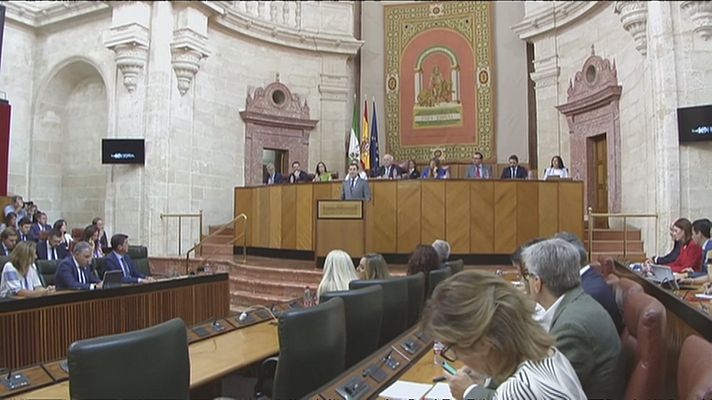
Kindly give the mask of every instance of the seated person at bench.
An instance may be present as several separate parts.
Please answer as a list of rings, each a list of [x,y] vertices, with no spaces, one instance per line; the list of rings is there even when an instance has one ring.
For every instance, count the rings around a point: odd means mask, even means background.
[[[53,290],[53,287],[43,288],[34,262],[36,258],[35,251],[35,242],[20,242],[11,252],[10,259],[3,267],[0,282],[0,297],[8,297],[12,296],[23,297],[36,297],[44,295]]]
[[[127,253],[129,247],[128,236],[124,234],[114,234],[111,239],[111,244],[113,251],[104,258],[105,264],[105,271],[117,270],[122,271],[123,275],[122,280],[123,283],[141,283],[153,281],[153,279],[140,274],[137,270],[134,262]]]
[[[71,256],[64,259],[59,265],[55,274],[55,284],[57,289],[71,289],[90,290],[101,289],[103,284],[94,273],[90,266],[92,261],[92,245],[83,241],[75,245]]]
[[[47,240],[41,241],[37,244],[37,258],[40,260],[63,260],[69,253],[66,247],[61,243],[62,237],[62,233],[59,231],[53,230],[48,234]]]

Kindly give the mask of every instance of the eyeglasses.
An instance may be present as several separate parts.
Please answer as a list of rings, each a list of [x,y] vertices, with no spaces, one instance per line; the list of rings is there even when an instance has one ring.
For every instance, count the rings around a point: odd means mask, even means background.
[[[441,351],[440,356],[444,359],[450,362],[454,362],[457,360],[457,356],[454,350],[451,345],[446,345]]]

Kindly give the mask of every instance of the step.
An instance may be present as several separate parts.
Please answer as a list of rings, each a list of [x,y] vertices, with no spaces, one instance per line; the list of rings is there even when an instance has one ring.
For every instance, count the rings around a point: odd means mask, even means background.
[[[229,235],[234,236],[234,228],[232,227],[227,227],[226,229],[221,232],[221,234],[225,234]],[[219,230],[222,225],[217,225],[219,226],[210,226],[209,229],[208,233],[211,234]]]
[[[322,278],[322,271],[315,268],[312,270],[300,270],[296,269],[263,267],[259,266],[241,265],[235,265],[231,270],[231,276],[234,276],[249,280],[257,280],[280,281],[311,284],[320,282]]]
[[[216,235],[207,239],[204,243],[215,244],[221,244],[232,245],[233,239],[234,241],[234,236],[230,234],[226,234],[223,233]]]
[[[280,281],[246,279],[242,277],[230,276],[230,285],[231,291],[237,290],[257,294],[268,296],[289,297],[293,298],[303,295],[306,286],[313,292],[318,288],[318,282],[309,284]]]
[[[229,245],[223,244],[216,244],[204,243],[202,246],[202,257],[206,258],[215,255],[233,255],[233,247]]]
[[[599,229],[594,229],[593,234],[593,240],[617,240],[622,241],[626,235],[623,230]],[[638,230],[634,230],[632,229],[627,231],[627,240],[641,240],[641,232]],[[588,239],[588,231],[584,231],[584,239]]]
[[[592,252],[618,251],[622,252],[624,247],[624,242],[620,241],[610,240],[612,241],[604,240],[593,240]],[[636,241],[631,240],[626,243],[626,247],[628,252],[643,252],[643,244],[640,240]],[[587,239],[584,243],[585,248],[588,252],[589,246]]]
[[[270,295],[258,294],[245,291],[236,290],[230,292],[231,306],[232,308],[245,307],[257,304],[268,306],[270,306],[276,303],[282,303],[287,302],[293,299],[293,297],[276,296]]]

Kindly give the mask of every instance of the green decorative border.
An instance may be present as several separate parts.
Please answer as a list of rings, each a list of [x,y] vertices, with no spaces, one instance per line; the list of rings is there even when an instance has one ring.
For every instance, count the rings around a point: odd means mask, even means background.
[[[440,3],[429,2],[401,5],[384,5],[385,68],[386,86],[385,90],[386,132],[387,151],[398,160],[414,159],[421,162],[432,158],[435,151],[443,151],[445,161],[456,161],[470,162],[474,151],[482,152],[486,161],[496,160],[496,150],[494,136],[494,92],[492,74],[494,70],[493,57],[491,12],[492,4],[486,1],[449,1]],[[406,46],[416,35],[431,29],[444,29],[456,31],[467,39],[474,51],[476,71],[461,71],[461,73],[470,73],[474,75],[477,114],[475,138],[476,142],[459,144],[414,146],[401,147],[400,138],[401,125],[400,116],[400,94],[399,89],[403,81],[399,75],[401,56]],[[392,77],[396,77],[398,84],[396,90],[388,91],[388,84]]]

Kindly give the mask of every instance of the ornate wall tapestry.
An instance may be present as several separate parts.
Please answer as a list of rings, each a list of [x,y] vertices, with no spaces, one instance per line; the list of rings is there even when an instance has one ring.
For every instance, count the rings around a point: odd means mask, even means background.
[[[492,80],[493,62],[491,4],[487,1],[427,3],[384,6],[386,98],[386,122],[387,150],[398,160],[413,159],[424,161],[436,156],[448,161],[470,161],[475,150],[482,152],[486,160],[494,161],[496,157],[494,138],[494,89]]]

